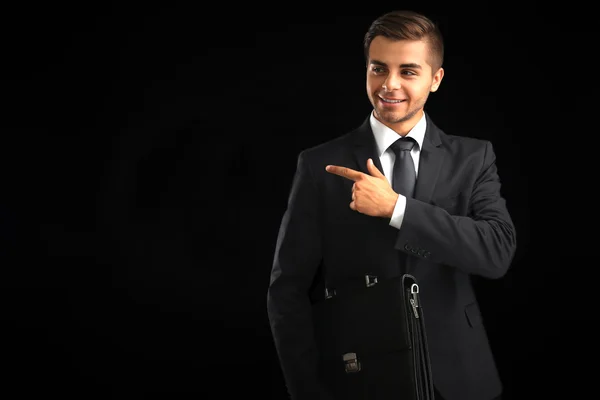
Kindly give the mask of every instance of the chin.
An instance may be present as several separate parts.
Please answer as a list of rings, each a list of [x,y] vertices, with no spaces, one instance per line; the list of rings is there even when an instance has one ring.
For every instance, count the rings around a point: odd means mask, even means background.
[[[381,110],[377,110],[377,115],[382,122],[394,123],[402,121],[406,116],[406,114],[396,111]]]

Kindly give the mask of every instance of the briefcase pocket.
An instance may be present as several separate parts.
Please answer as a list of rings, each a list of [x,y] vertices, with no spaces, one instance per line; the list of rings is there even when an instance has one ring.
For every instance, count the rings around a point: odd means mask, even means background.
[[[406,275],[380,281],[373,285],[360,285],[350,288],[346,287],[330,288],[332,295],[327,299],[313,305],[313,312],[316,340],[320,356],[320,374],[337,398],[352,399],[384,399],[401,394],[408,400],[428,399],[432,389],[428,355],[422,318],[416,282],[412,276]]]
[[[313,305],[313,315],[317,342],[320,346],[321,355],[325,358],[334,358],[340,360],[341,355],[348,353],[366,354],[382,354],[404,350],[410,347],[409,334],[407,322],[407,313],[401,281],[401,277],[381,281],[372,286],[362,285],[350,286],[347,281],[344,286],[340,285],[332,289],[332,296]]]
[[[386,353],[346,353],[346,360],[329,360],[323,364],[325,380],[328,384],[329,388],[335,399],[359,400],[370,399],[382,400],[389,399],[418,400],[413,373],[413,364],[412,355],[409,349],[405,349]]]

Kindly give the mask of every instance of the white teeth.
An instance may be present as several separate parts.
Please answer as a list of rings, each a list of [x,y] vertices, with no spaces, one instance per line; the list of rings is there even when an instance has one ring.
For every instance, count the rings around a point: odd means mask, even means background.
[[[402,101],[400,100],[393,100],[383,99],[383,98],[381,99],[385,102],[392,103],[399,103]]]

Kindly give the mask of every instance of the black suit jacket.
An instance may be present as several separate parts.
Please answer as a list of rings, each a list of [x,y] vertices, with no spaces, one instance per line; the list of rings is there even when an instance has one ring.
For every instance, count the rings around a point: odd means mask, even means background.
[[[502,388],[470,277],[474,275],[493,279],[502,277],[510,266],[516,247],[515,229],[503,198],[492,145],[489,141],[449,135],[440,130],[426,113],[427,126],[421,153],[415,198],[408,198],[401,230],[391,227],[387,218],[371,217],[349,209],[353,181],[324,171],[327,164],[344,166],[367,173],[367,159],[371,158],[382,171],[368,117],[360,127],[340,137],[302,152],[299,157],[287,208],[280,227],[267,297],[267,308],[275,343],[288,389],[293,399],[329,399],[317,376],[318,356],[314,340],[309,293],[321,268],[325,268],[327,280],[333,282],[370,273],[385,278],[404,272],[414,275],[419,282],[435,386],[447,400],[491,399],[500,394]]]

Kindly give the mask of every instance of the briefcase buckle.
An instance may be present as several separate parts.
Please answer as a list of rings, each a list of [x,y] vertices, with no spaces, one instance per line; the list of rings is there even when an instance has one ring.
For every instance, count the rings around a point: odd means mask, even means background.
[[[366,287],[371,287],[378,283],[377,276],[367,274],[365,277]]]
[[[356,353],[347,353],[343,355],[343,359],[345,366],[345,372],[348,373],[355,373],[360,371],[361,369],[361,365],[357,358]]]
[[[335,289],[327,288],[325,288],[325,299],[329,299],[333,298],[336,294],[336,293]]]

